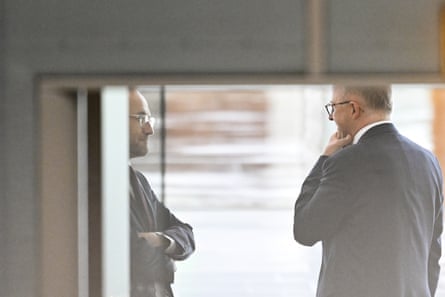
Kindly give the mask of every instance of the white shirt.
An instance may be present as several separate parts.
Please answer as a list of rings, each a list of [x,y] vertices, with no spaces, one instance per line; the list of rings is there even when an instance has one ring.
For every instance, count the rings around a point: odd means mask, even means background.
[[[357,144],[361,137],[370,129],[378,125],[390,123],[392,122],[388,120],[384,120],[386,121],[381,121],[375,122],[361,128],[355,135],[353,139],[353,144]]]

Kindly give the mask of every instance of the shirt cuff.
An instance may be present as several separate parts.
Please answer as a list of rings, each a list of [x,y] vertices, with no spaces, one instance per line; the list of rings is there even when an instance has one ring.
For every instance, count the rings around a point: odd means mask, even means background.
[[[173,254],[175,252],[176,248],[176,242],[170,237],[166,235],[161,232],[156,232],[156,234],[157,234],[168,240],[169,242],[168,246],[165,248],[164,252],[167,254]]]

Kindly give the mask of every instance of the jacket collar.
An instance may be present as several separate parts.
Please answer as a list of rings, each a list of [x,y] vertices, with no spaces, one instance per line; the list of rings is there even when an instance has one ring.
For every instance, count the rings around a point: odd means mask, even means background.
[[[398,132],[396,128],[393,123],[389,122],[385,123],[382,123],[378,125],[372,127],[366,131],[358,141],[358,143],[360,143],[364,141],[377,135],[380,135],[388,133],[398,134]]]
[[[369,130],[374,127],[382,124],[391,123],[391,121],[387,120],[385,121],[380,121],[369,124],[361,128],[355,135],[353,139],[353,144],[354,144],[358,143],[361,137]]]

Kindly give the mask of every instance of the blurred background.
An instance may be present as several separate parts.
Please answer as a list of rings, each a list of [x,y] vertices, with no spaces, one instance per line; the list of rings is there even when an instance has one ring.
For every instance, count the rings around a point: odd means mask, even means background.
[[[179,217],[193,226],[197,243],[197,252],[186,261],[177,263],[178,268],[174,289],[180,297],[229,296],[291,296],[314,297],[321,260],[321,244],[306,248],[294,242],[292,233],[293,206],[303,180],[313,166],[329,137],[336,130],[335,123],[328,120],[324,105],[331,100],[331,87],[327,85],[291,86],[267,86],[185,86],[166,87],[162,94],[157,87],[141,87],[150,104],[151,110],[164,122],[150,139],[151,153],[145,158],[137,159],[137,167],[144,172],[161,198]],[[393,90],[394,110],[392,118],[400,132],[430,150],[434,150],[435,138],[440,136],[434,134],[435,113],[434,92],[443,87],[439,85],[394,85]],[[445,273],[443,271],[438,296],[445,294]],[[161,100],[165,100],[165,113],[160,113]],[[161,151],[163,141],[165,146],[165,156]]]

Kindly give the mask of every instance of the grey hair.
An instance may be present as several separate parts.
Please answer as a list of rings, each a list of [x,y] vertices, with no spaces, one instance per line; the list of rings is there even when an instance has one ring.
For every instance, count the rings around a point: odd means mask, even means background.
[[[344,95],[350,94],[354,94],[360,96],[368,107],[374,110],[387,112],[385,113],[390,114],[392,111],[393,106],[391,96],[391,86],[387,85],[383,85],[379,86],[336,86],[334,87],[343,89]]]

